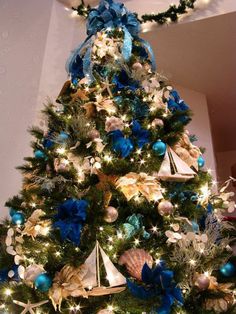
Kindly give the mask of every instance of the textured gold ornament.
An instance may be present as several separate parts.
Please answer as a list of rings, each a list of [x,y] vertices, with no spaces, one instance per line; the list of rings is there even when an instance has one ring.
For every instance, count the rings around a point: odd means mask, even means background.
[[[160,184],[155,177],[149,175],[145,173],[137,173],[131,172],[117,180],[116,185],[116,187],[120,189],[124,194],[128,201],[132,199],[133,197],[138,196],[141,194],[149,201],[157,201],[162,198],[163,198],[161,191],[161,186]]]
[[[65,265],[61,270],[61,271],[56,273],[55,276],[53,280],[53,284],[50,290],[49,291],[49,297],[51,300],[55,309],[59,308],[59,312],[61,308],[61,304],[62,300],[70,296],[78,296],[80,295],[84,297],[88,296],[86,291],[83,287],[82,280],[85,275],[87,272],[87,267],[84,265],[82,265],[78,268],[69,265]]]

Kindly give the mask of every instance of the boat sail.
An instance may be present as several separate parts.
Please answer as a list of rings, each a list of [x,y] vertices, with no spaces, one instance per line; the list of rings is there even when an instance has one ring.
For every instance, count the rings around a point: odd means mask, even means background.
[[[86,292],[86,297],[93,296],[98,296],[112,294],[122,292],[127,288],[123,286],[126,285],[126,279],[117,269],[103,250],[97,240],[95,247],[89,256],[86,260],[84,264],[87,266],[88,270],[82,281],[83,283],[83,288],[88,289]],[[109,282],[109,286],[107,287],[101,285],[100,269],[99,256],[100,252],[102,259],[107,276],[106,278]]]
[[[171,181],[184,182],[188,180],[193,178],[196,174],[196,172],[191,169],[172,149],[168,146],[167,147],[164,158],[158,173],[157,172],[157,177],[164,181]]]

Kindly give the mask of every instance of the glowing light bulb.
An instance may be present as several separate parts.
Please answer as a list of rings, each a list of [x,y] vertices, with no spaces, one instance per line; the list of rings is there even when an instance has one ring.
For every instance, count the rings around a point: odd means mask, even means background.
[[[113,305],[110,305],[107,307],[108,311],[114,311],[114,309]]]
[[[58,250],[55,254],[58,258],[61,254]]]
[[[65,150],[66,151],[64,147],[59,147],[61,148],[57,148],[56,152],[61,155],[65,154]]]
[[[161,261],[161,258],[160,260],[159,258],[155,260],[156,265],[159,265]]]
[[[108,241],[113,242],[113,238],[112,237],[108,237]]]
[[[110,162],[112,161],[112,156],[108,155],[105,155],[104,158],[105,161]]]
[[[151,232],[157,232],[158,228],[155,226],[153,226],[151,230],[153,231]]]
[[[139,155],[141,154],[142,150],[141,149],[137,149],[136,153]]]
[[[10,296],[12,294],[12,290],[8,289],[5,290],[5,295],[8,296]]]
[[[139,239],[135,239],[134,243],[135,245],[139,245],[140,244],[140,240]]]
[[[99,227],[99,230],[102,231],[105,229],[103,227]]]
[[[191,266],[195,266],[196,265],[196,261],[194,259],[190,259],[189,262],[189,263]]]

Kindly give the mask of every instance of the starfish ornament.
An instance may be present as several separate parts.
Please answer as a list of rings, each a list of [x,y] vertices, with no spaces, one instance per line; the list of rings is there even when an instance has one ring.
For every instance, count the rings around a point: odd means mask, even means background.
[[[29,302],[25,303],[15,300],[13,300],[14,303],[24,308],[24,310],[19,314],[25,314],[29,312],[31,314],[35,314],[35,310],[34,312],[33,308],[36,308],[40,306],[49,302],[48,300],[43,301],[36,303],[32,304],[29,300],[27,301]]]

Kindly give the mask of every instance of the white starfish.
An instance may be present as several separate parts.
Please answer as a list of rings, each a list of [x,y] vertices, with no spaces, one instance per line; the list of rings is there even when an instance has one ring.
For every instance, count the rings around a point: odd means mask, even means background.
[[[31,314],[35,314],[34,310],[32,309],[35,308],[36,308],[40,306],[49,302],[48,300],[43,301],[33,304],[28,300],[28,301],[29,302],[25,303],[15,300],[13,300],[14,303],[22,307],[24,307],[24,309],[21,313],[21,314],[25,314],[29,312]]]

